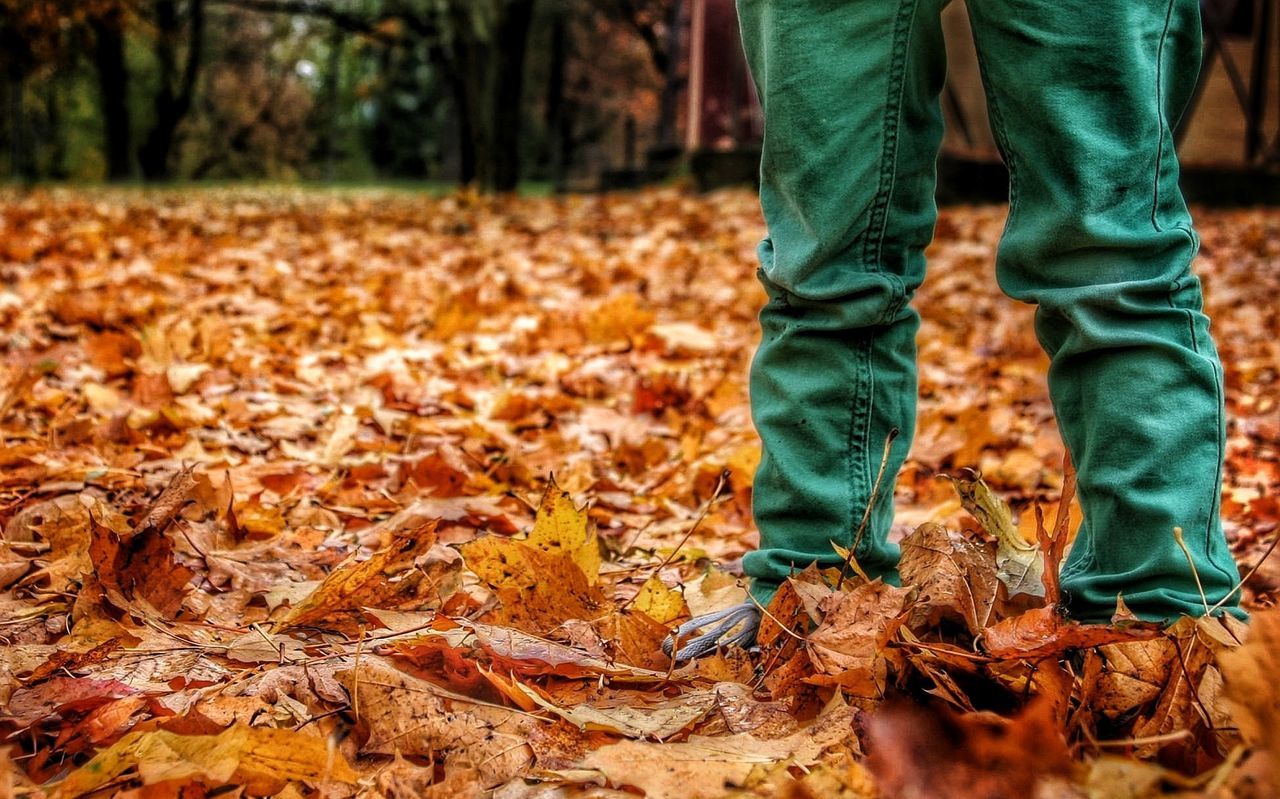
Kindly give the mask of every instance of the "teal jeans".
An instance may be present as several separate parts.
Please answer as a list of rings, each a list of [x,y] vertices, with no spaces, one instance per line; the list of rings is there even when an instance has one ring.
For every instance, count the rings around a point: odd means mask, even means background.
[[[1222,371],[1191,264],[1199,243],[1179,188],[1172,133],[1198,74],[1201,34],[1197,0],[968,0],[993,131],[1010,174],[1010,211],[994,268],[999,285],[1009,297],[1036,305],[1035,333],[1051,359],[1049,386],[1061,433],[1078,471],[1083,523],[1062,571],[1069,614],[1088,621],[1109,619],[1120,593],[1134,613],[1155,621],[1204,610],[1193,572],[1171,531],[1180,526],[1210,605],[1230,593],[1238,578],[1218,517],[1224,438]],[[792,569],[840,564],[831,542],[849,546],[869,504],[890,429],[901,432],[888,454],[884,481],[856,555],[866,571],[893,579],[899,552],[887,539],[893,515],[892,483],[910,447],[915,423],[917,314],[908,303],[925,276],[924,252],[935,226],[935,162],[944,126],[938,100],[946,69],[939,13],[946,0],[738,0],[744,46],[765,116],[760,197],[769,233],[759,248],[760,276],[770,299],[759,315],[763,335],[749,374],[752,413],[764,447],[753,496],[761,547],[743,560],[757,597],[765,600]]]

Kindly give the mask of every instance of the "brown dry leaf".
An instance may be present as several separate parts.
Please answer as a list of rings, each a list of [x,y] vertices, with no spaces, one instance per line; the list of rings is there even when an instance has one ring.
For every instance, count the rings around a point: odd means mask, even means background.
[[[902,554],[899,570],[903,584],[918,587],[919,594],[913,609],[913,626],[923,624],[934,625],[938,613],[950,613],[964,620],[971,633],[976,635],[989,623],[996,598],[998,584],[993,551],[937,524],[924,524],[901,541]]]
[[[255,793],[274,793],[290,781],[303,781],[318,785],[332,782],[355,783],[357,776],[345,759],[322,738],[286,730],[236,725],[217,735],[180,735],[162,730],[130,733],[53,786],[53,795],[59,799],[72,799],[95,790],[135,767],[143,784],[150,785],[171,780],[196,780],[209,787],[238,784]]]
[[[581,704],[571,707],[560,707],[543,696],[535,688],[517,682],[516,686],[537,705],[550,711],[584,731],[591,730],[610,732],[633,738],[651,738],[659,740],[671,737],[706,716],[718,704],[715,691],[694,691],[665,702],[642,707],[625,706],[603,707]]]
[[[1071,758],[1048,701],[1033,701],[1021,714],[1010,720],[988,713],[959,714],[902,704],[876,712],[868,724],[868,765],[883,795],[899,799],[1023,799],[1036,795],[1037,785],[1052,777],[1066,778],[1071,772]]]
[[[671,662],[662,649],[662,643],[670,632],[667,626],[659,623],[644,613],[633,608],[626,608],[592,622],[592,626],[599,634],[604,642],[606,651],[612,660],[642,669],[666,671]]]
[[[227,526],[233,540],[238,542],[248,539],[268,539],[280,535],[286,527],[286,520],[279,506],[272,504],[267,504],[262,501],[262,493],[257,493],[237,505],[233,500],[229,502],[226,511]]]
[[[444,778],[438,782],[422,789],[419,793],[409,795],[420,799],[480,799],[486,795],[485,785],[479,773],[474,769],[462,767],[456,767],[448,770]]]
[[[1162,692],[1174,667],[1175,647],[1169,638],[1163,636],[1142,641],[1111,644],[1100,647],[1100,654],[1107,668],[1098,676],[1096,692],[1092,698],[1092,706],[1108,718],[1115,719],[1155,700]]]
[[[351,696],[351,706],[368,737],[360,747],[363,752],[428,756],[445,756],[455,763],[472,767],[479,771],[486,786],[499,784],[522,772],[531,761],[532,753],[524,739],[524,722],[510,710],[487,707],[485,703],[452,692],[398,670],[390,662],[378,657],[360,657],[347,670],[338,672],[338,677]]]
[[[570,769],[592,749],[603,743],[611,743],[614,739],[606,734],[584,732],[574,725],[560,719],[550,724],[538,725],[530,730],[529,743],[535,754],[536,763],[539,768],[547,770]]]
[[[1276,683],[1280,672],[1280,610],[1271,609],[1253,615],[1245,643],[1239,648],[1220,651],[1216,656],[1226,685],[1225,690],[1231,713],[1242,738],[1270,763],[1270,790],[1275,795],[1280,795],[1280,686]]]
[[[1200,693],[1206,674],[1216,655],[1238,645],[1226,621],[1207,617],[1197,619],[1183,617],[1165,632],[1175,650],[1168,680],[1154,709],[1137,720],[1133,728],[1134,737],[1159,739],[1164,736],[1190,731],[1192,735],[1169,742],[1148,743],[1137,749],[1146,758],[1161,752],[1164,762],[1197,771],[1206,764],[1200,759],[1209,751],[1201,746],[1209,732],[1205,725],[1212,722],[1213,713],[1204,706]],[[1219,758],[1215,751],[1209,758],[1215,761]]]
[[[824,750],[833,745],[847,746],[852,734],[844,714],[832,714],[838,716],[783,738],[765,740],[746,734],[712,737],[691,735],[684,742],[660,744],[625,741],[599,748],[584,757],[577,767],[599,772],[612,786],[640,788],[648,799],[694,799],[724,796],[732,786],[742,786],[755,768],[786,762],[805,767],[816,763]]]
[[[290,662],[305,657],[305,649],[302,643],[295,639],[284,635],[269,634],[260,628],[250,631],[230,641],[224,653],[226,658],[235,662],[248,664]]]
[[[90,539],[89,552],[97,580],[108,600],[122,610],[140,609],[144,614],[172,618],[181,606],[196,572],[176,561],[172,539],[155,527],[134,531],[120,524],[110,526],[90,513]],[[109,521],[120,517],[107,517]]]
[[[441,639],[470,658],[472,642],[482,648],[497,669],[526,676],[552,675],[570,678],[595,678],[602,675],[623,679],[651,681],[664,679],[666,672],[638,668],[605,657],[605,652],[594,653],[572,646],[506,627],[462,620],[443,620],[435,613],[416,614],[369,610],[368,614],[392,630],[403,630],[409,632],[383,639],[391,650],[413,658],[418,644],[431,639]],[[598,637],[594,630],[587,625],[587,630]]]
[[[877,579],[836,597],[818,628],[809,635],[805,645],[814,668],[826,684],[837,684],[860,696],[869,697],[882,697],[887,684],[890,662],[887,646],[903,623],[905,605],[914,590],[890,586]]]
[[[711,568],[694,580],[685,583],[684,598],[691,616],[703,615],[747,601],[747,594],[743,580],[716,568]]]
[[[360,609],[366,607],[399,609],[414,608],[439,603],[442,578],[451,570],[448,564],[434,568],[425,561],[436,540],[436,522],[418,516],[406,517],[405,524],[391,525],[395,532],[392,542],[367,560],[360,561],[353,555],[331,572],[312,593],[277,622],[276,631],[305,626],[328,626],[334,629],[353,629],[359,627],[357,619]]]
[[[20,727],[27,727],[42,722],[56,720],[64,713],[72,714],[86,711],[119,699],[137,694],[138,690],[117,680],[82,677],[55,676],[46,680],[21,687],[14,691],[9,698],[5,714]]]
[[[730,733],[749,733],[758,738],[771,739],[786,737],[797,731],[798,723],[786,703],[756,700],[748,686],[732,682],[724,682],[714,686],[716,708]]]
[[[89,555],[91,514],[113,527],[116,523],[117,511],[96,499],[69,494],[28,506],[11,518],[5,527],[4,536],[6,542],[45,542],[49,550],[38,559],[40,566],[37,572],[26,578],[27,583],[46,583],[51,591],[58,592],[68,591],[78,584],[84,575],[93,571],[93,565]]]
[[[757,644],[761,650],[762,659],[768,671],[789,661],[801,647],[811,627],[810,618],[805,610],[804,599],[795,586],[797,579],[788,579],[778,588],[763,615],[757,635]]]
[[[812,768],[797,781],[786,784],[787,791],[784,795],[788,799],[880,799],[880,794],[869,771],[859,762],[850,756],[835,760],[822,762]]]
[[[434,764],[427,766],[416,765],[397,753],[391,762],[378,771],[374,778],[374,795],[388,799],[414,799],[420,797],[436,783],[435,769]]]
[[[1087,799],[1201,799],[1205,797],[1202,780],[1194,779],[1158,765],[1112,755],[1103,757],[1089,764],[1084,789]]]
[[[826,607],[832,601],[832,597],[839,593],[829,585],[815,566],[811,565],[798,575],[788,577],[787,583],[790,589],[797,595],[804,610],[808,617],[815,625],[821,622],[823,615],[821,608]]]
[[[1037,659],[1058,656],[1070,650],[1100,646],[1108,644],[1146,640],[1158,637],[1161,631],[1150,627],[1117,628],[1106,625],[1082,624],[1065,620],[1054,607],[1041,607],[996,623],[983,631],[982,638],[985,650],[994,657],[1004,659],[1008,658]]]
[[[533,531],[526,539],[509,539],[487,536],[465,544],[460,549],[468,569],[477,575],[497,596],[499,606],[484,620],[536,633],[546,633],[571,620],[594,620],[603,616],[609,605],[598,586],[600,559],[599,543],[585,509],[579,509],[568,494],[551,478],[538,508]]]
[[[71,673],[103,662],[124,644],[119,637],[113,637],[85,652],[79,652],[62,649],[54,652],[49,658],[26,677],[28,684],[38,682],[62,671]]]
[[[32,558],[18,553],[13,545],[6,541],[0,539],[0,591],[5,590],[23,577],[32,568]]]
[[[8,415],[37,383],[45,370],[40,368],[40,364],[29,363],[8,376],[3,389],[0,393],[0,422],[5,421]]]
[[[93,365],[102,370],[108,379],[128,374],[134,368],[127,362],[141,354],[141,348],[137,338],[134,334],[108,330],[88,334],[84,340],[84,349],[89,360]]]
[[[208,476],[203,474],[197,475],[193,465],[181,469],[177,472],[163,491],[145,512],[137,528],[138,533],[150,531],[163,532],[187,505],[197,502],[197,495],[201,488],[202,481],[208,486]]]

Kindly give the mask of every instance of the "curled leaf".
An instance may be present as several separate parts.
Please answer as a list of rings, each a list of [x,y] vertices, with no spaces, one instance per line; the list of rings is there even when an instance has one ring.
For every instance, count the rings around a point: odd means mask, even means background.
[[[1024,539],[1013,522],[1011,512],[1007,504],[993,492],[979,474],[970,479],[951,478],[964,507],[997,542],[996,563],[998,579],[1007,587],[1009,595],[1026,594],[1041,597],[1045,596],[1043,555],[1038,548]]]

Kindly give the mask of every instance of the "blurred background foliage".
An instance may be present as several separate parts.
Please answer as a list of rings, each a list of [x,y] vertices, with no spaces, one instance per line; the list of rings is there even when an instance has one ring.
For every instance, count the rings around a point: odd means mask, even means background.
[[[487,190],[539,187],[566,190],[629,187],[682,173],[702,188],[752,181],[757,172],[763,123],[741,52],[733,0],[0,0],[0,181],[279,181],[465,183]],[[1177,134],[1184,189],[1197,201],[1280,201],[1280,19],[1276,0],[1201,0],[1206,55],[1199,83]],[[987,120],[984,92],[963,2],[957,0],[942,14],[947,43],[947,82],[940,101],[947,126],[940,166],[943,199],[1001,201],[1008,185]]]
[[[639,147],[675,146],[682,76],[672,67],[679,44],[681,0],[0,0],[0,176],[24,180],[137,181],[268,179],[461,181],[503,191],[526,179],[562,186],[576,173],[597,174]]]

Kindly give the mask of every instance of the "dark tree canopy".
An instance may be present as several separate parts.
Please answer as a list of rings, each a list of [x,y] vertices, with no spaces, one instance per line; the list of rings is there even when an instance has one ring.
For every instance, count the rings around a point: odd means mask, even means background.
[[[675,142],[681,84],[682,0],[52,0],[0,0],[0,67],[3,71],[0,174],[29,179],[61,178],[163,181],[173,179],[279,178],[455,180],[502,192],[527,179],[563,182],[576,174],[614,168],[637,147]]]

